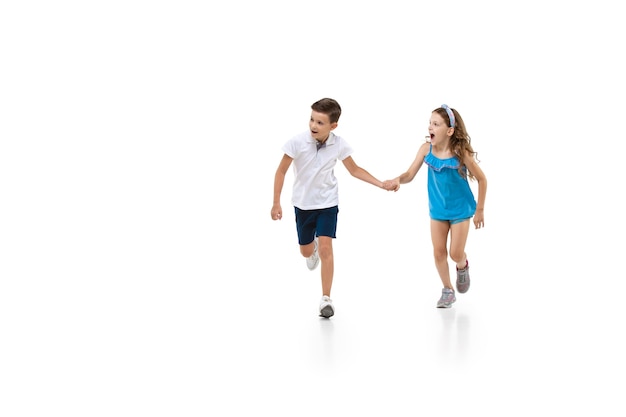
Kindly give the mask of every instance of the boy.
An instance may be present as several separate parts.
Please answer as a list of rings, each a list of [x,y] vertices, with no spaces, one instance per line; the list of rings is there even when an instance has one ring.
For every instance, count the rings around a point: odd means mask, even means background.
[[[330,296],[334,271],[334,263],[332,241],[336,236],[338,210],[338,185],[334,170],[337,160],[341,160],[346,168],[352,176],[383,189],[383,183],[355,163],[351,156],[353,149],[342,137],[336,135],[332,132],[337,126],[341,111],[340,105],[334,99],[324,98],[312,104],[308,130],[291,138],[282,148],[284,154],[275,174],[273,202],[271,216],[274,221],[282,218],[280,199],[286,173],[292,162],[294,163],[294,177],[293,192],[291,201],[295,209],[296,224],[300,253],[305,257],[308,269],[313,271],[321,261],[322,298],[319,307],[319,316],[329,318],[334,315],[334,307]]]

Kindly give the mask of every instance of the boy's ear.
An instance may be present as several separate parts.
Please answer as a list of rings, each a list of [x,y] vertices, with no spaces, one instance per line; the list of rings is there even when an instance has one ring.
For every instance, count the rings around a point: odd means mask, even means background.
[[[338,122],[335,122],[331,124],[331,131],[335,129],[338,125]]]

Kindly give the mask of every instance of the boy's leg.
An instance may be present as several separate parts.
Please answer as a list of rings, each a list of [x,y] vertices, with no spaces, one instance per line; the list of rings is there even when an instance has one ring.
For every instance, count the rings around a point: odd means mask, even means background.
[[[315,244],[314,240],[316,232],[316,213],[312,211],[299,210],[296,206],[295,211],[296,226],[300,251],[303,257],[308,258],[313,254],[315,248]]]
[[[322,291],[324,296],[330,296],[334,273],[334,258],[332,240],[336,237],[336,233],[338,213],[338,207],[332,207],[323,210],[317,218],[316,231],[318,238],[318,251],[321,261],[321,269]]]
[[[321,273],[322,289],[323,295],[330,296],[334,273],[334,259],[332,243],[332,238],[327,236],[319,236],[319,245],[318,249],[321,262]]]
[[[300,253],[301,253],[303,257],[307,258],[311,256],[313,254],[314,250],[314,239],[311,243],[304,245],[300,245]]]
[[[321,260],[321,273],[322,289],[323,295],[320,301],[319,310],[319,315],[325,318],[329,318],[333,316],[335,312],[333,304],[330,296],[334,272],[334,260],[332,246],[332,238],[327,236],[319,236],[319,256]]]
[[[322,262],[321,273],[322,289],[323,295],[320,303],[319,310],[320,316],[328,318],[334,315],[334,307],[330,298],[334,271],[334,260],[333,255],[332,240],[335,236],[336,231],[338,207],[332,207],[328,209],[305,211],[295,208],[296,219],[296,223],[301,254],[307,258],[307,267],[311,270],[315,269],[320,261]]]
[[[324,209],[318,218],[316,229],[316,233],[318,237],[318,253],[321,260],[321,271],[322,291],[323,295],[319,307],[319,315],[328,319],[334,315],[334,307],[330,297],[334,274],[334,257],[332,241],[336,236],[336,232],[338,212],[338,207],[332,207],[328,209]]]

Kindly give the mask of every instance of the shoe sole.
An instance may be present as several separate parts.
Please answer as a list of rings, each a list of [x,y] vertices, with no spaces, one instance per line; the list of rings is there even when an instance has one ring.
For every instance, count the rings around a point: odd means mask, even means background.
[[[443,304],[437,304],[437,308],[450,308],[456,301],[456,299],[455,298],[452,302]]]
[[[332,317],[334,315],[334,311],[332,307],[330,306],[325,306],[325,307],[321,309],[320,314],[321,317],[328,318]]]

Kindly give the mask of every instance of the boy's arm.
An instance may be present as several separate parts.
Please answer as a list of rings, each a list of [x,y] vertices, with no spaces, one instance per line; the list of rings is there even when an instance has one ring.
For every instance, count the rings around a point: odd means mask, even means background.
[[[356,163],[350,155],[342,161],[344,165],[350,174],[354,177],[380,188],[383,188],[383,183],[372,175],[367,171],[356,164]]]
[[[271,211],[271,216],[272,220],[280,220],[282,217],[282,209],[280,203],[280,199],[282,190],[284,183],[286,173],[294,158],[289,157],[288,155],[284,154],[280,162],[275,174],[274,184],[273,201],[273,205]]]

